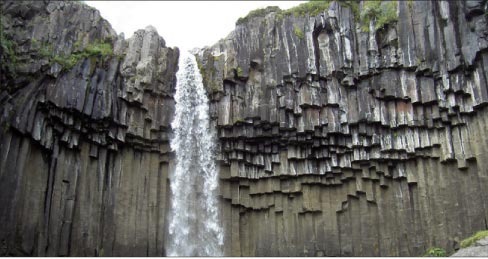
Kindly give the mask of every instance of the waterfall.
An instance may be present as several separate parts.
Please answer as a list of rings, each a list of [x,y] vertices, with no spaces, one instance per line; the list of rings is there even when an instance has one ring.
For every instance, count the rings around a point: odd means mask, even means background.
[[[170,142],[171,148],[176,154],[176,163],[173,174],[170,178],[171,194],[171,209],[169,217],[169,236],[166,249],[168,256],[223,256],[223,232],[219,222],[219,209],[216,193],[218,185],[218,174],[215,162],[215,147],[214,130],[210,126],[208,99],[202,82],[202,78],[194,55],[183,51],[179,60],[179,70],[177,74],[177,82],[175,98],[176,104],[176,111],[174,119],[171,125],[173,129],[174,135]]]

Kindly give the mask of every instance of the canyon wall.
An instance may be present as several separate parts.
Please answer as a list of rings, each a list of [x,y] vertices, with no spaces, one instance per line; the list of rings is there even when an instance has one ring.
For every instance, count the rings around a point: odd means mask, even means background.
[[[198,53],[205,84],[212,99],[212,113],[219,135],[224,220],[228,254],[250,256],[419,256],[433,245],[452,251],[458,247],[458,241],[480,229],[486,229],[488,217],[488,107],[487,1],[397,1],[393,6],[398,21],[378,26],[379,18],[360,23],[356,12],[345,3],[331,3],[327,9],[315,16],[290,14],[270,8],[242,19],[228,37]],[[361,3],[358,10],[363,14],[367,4]],[[383,2],[380,7],[387,9],[392,3]]]
[[[3,34],[2,41],[11,44],[10,51],[2,51],[2,90],[0,96],[1,131],[0,136],[0,255],[78,256],[162,256],[164,252],[167,200],[167,179],[169,164],[172,156],[169,152],[170,123],[174,112],[175,73],[177,69],[178,50],[165,47],[165,42],[152,27],[137,31],[128,41],[118,35],[96,10],[79,2],[7,2],[1,1]]]
[[[488,53],[487,0],[479,1],[398,1],[395,7],[397,21],[378,26],[379,18],[360,23],[359,14],[367,8],[363,2],[356,8],[334,2],[316,15],[304,14],[295,15],[274,9],[240,20],[231,34],[213,46],[202,49],[196,54],[211,103],[211,115],[218,132],[222,224],[225,230],[225,254],[231,256],[419,256],[431,245],[454,250],[462,239],[478,230],[488,228]],[[170,123],[174,113],[175,76],[179,50],[166,47],[163,39],[150,26],[126,40],[115,32],[96,10],[78,2],[4,2],[0,2],[2,27],[0,117],[0,255],[95,256],[165,256],[164,245],[167,231],[168,179],[175,159],[167,144],[171,134]]]

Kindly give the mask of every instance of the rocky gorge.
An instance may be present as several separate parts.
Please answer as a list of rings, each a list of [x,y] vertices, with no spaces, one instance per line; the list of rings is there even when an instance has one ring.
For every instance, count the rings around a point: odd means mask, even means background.
[[[488,26],[488,0],[469,1],[325,1],[311,9],[280,10],[276,7],[258,10],[237,21],[235,30],[214,45],[194,51],[210,101],[211,126],[217,129],[217,159],[220,176],[219,203],[224,233],[224,254],[228,256],[419,256],[430,247],[441,247],[451,252],[459,248],[459,241],[477,231],[488,228]],[[174,99],[179,50],[168,47],[152,26],[137,31],[128,40],[117,34],[95,9],[78,2],[1,1],[0,179],[0,255],[71,256],[166,256],[170,188],[168,179],[175,165],[174,155],[169,146],[175,109]]]

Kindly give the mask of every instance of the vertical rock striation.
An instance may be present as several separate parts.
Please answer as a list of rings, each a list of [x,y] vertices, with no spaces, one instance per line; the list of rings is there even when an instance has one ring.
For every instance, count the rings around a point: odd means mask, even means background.
[[[363,29],[353,8],[333,2],[316,16],[291,14],[273,9],[240,22],[230,35],[213,46],[199,51],[199,60],[205,83],[212,101],[211,111],[219,136],[224,221],[226,232],[226,254],[249,256],[419,256],[430,246],[444,247],[451,251],[457,247],[459,240],[477,230],[488,228],[488,140],[485,133],[488,128],[488,52],[487,1],[394,1],[397,21],[378,27],[374,19],[369,22],[369,31]],[[360,2],[359,13],[365,12],[366,3]],[[382,2],[381,8],[392,3]]]
[[[0,255],[76,256],[162,256],[164,252],[167,200],[167,176],[171,158],[168,141],[174,106],[173,98],[179,50],[166,47],[164,41],[151,26],[137,31],[129,40],[119,37],[98,11],[79,2],[26,2],[2,1],[2,60],[0,104],[1,125],[0,144]]]
[[[474,232],[488,227],[488,101],[487,1],[399,1],[370,5],[332,2],[317,14],[284,12],[272,7],[239,21],[233,33],[213,46],[201,50],[197,57],[210,101],[211,124],[217,128],[222,222],[224,226],[224,254],[235,256],[418,256],[431,246],[455,250],[460,240]],[[175,111],[174,94],[179,51],[168,47],[152,26],[138,31],[129,39],[118,36],[96,10],[78,2],[27,2],[1,1],[0,127],[0,255],[77,256],[158,256],[166,254],[169,200],[168,172],[174,168],[174,157],[169,148],[170,125]],[[364,13],[373,6],[385,11],[392,7],[397,21],[384,19],[365,19]]]

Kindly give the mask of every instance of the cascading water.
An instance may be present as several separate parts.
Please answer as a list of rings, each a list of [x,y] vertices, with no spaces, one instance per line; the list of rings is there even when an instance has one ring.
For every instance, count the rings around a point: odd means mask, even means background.
[[[176,155],[176,165],[171,180],[171,206],[169,230],[169,237],[167,245],[167,256],[222,256],[223,232],[219,222],[219,211],[216,193],[218,185],[218,175],[215,160],[215,146],[213,131],[210,126],[208,99],[202,81],[195,57],[189,53],[185,52],[180,55],[175,99],[176,103],[176,113],[172,125],[174,136],[170,144]]]

